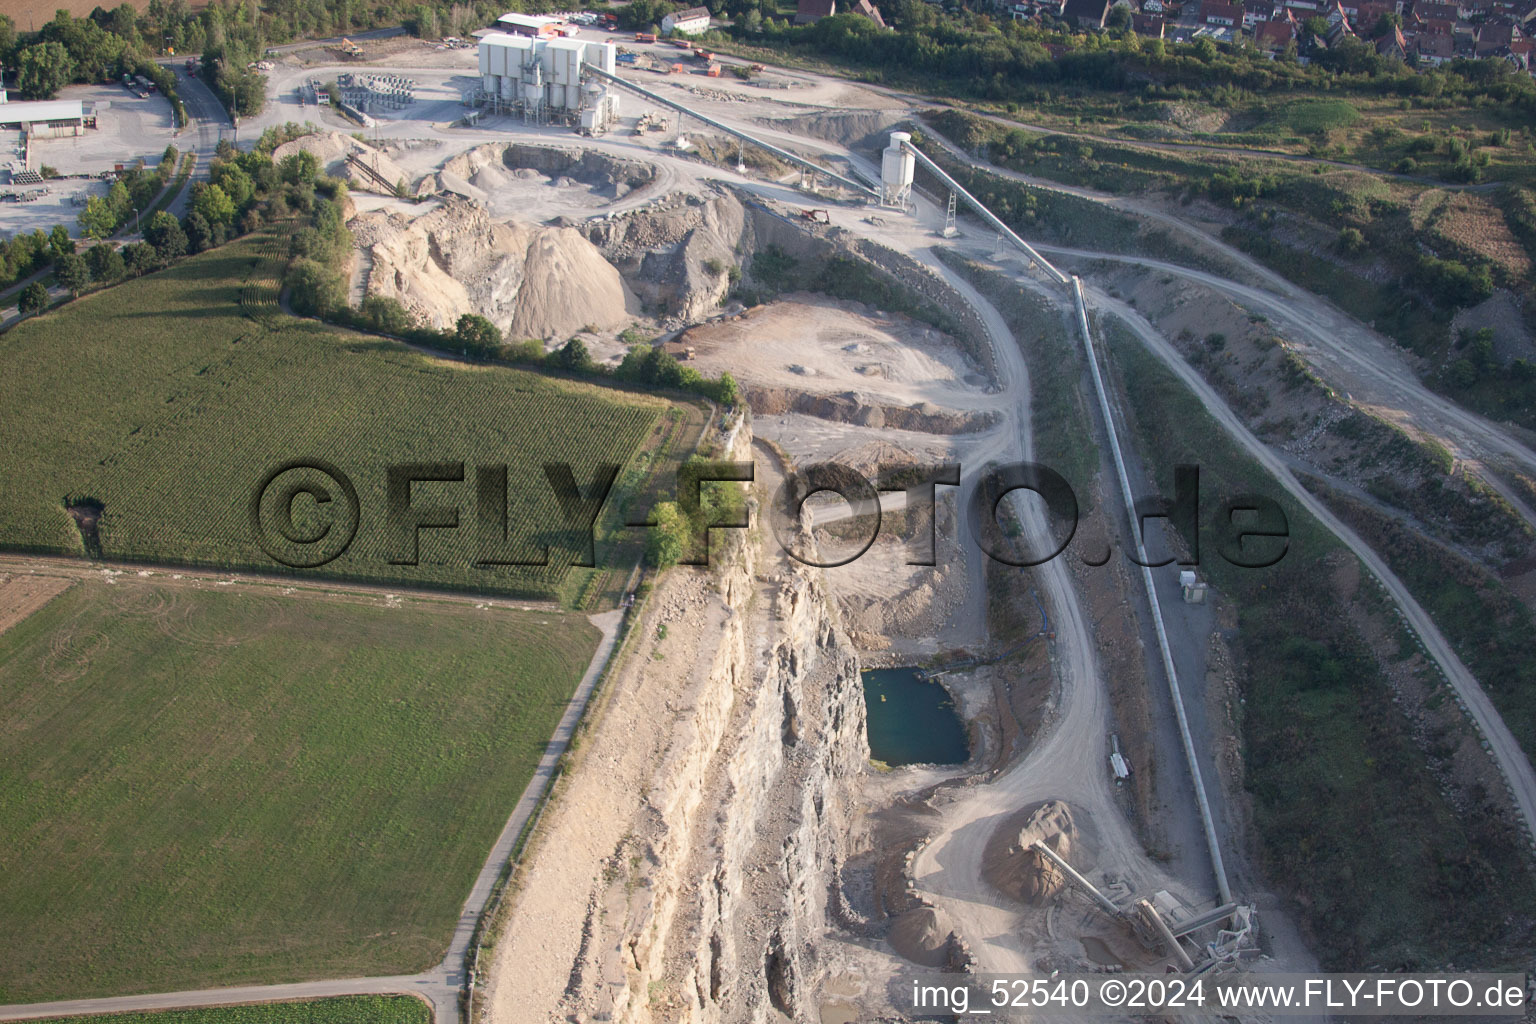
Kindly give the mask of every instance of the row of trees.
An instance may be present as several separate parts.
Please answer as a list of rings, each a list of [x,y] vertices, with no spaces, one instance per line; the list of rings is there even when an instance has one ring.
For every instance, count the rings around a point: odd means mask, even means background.
[[[356,311],[347,305],[344,287],[330,293],[329,303],[301,310],[296,275],[290,270],[290,298],[296,311],[310,313],[331,321],[396,337],[421,345],[457,352],[470,358],[552,369],[578,376],[607,378],[648,387],[697,394],[730,408],[738,405],[742,397],[736,380],[727,372],[712,380],[693,368],[685,366],[658,346],[634,342],[619,365],[611,368],[593,361],[584,340],[575,336],[553,351],[546,352],[544,343],[534,338],[510,343],[496,325],[479,314],[463,313],[450,331],[421,325],[397,300],[380,296],[367,296]],[[305,270],[306,279],[316,272]]]
[[[1536,112],[1536,83],[1501,59],[1459,60],[1420,76],[1398,60],[1378,55],[1369,44],[1352,38],[1317,53],[1306,66],[1294,60],[1274,60],[1249,42],[1219,46],[1206,38],[1190,45],[1143,39],[1133,33],[1081,33],[1064,25],[992,20],[990,16],[965,10],[950,15],[922,0],[889,0],[880,4],[885,19],[896,31],[885,31],[858,14],[839,14],[798,28],[781,19],[737,19],[735,33],[759,43],[811,51],[884,74],[899,68],[900,75],[943,83],[945,88],[997,100],[1032,100],[1039,88],[1069,86],[1137,92],[1179,85],[1215,99],[1283,90],[1313,91],[1321,89],[1377,95],[1456,96],[1507,105],[1526,113]]]
[[[210,166],[210,181],[194,184],[186,216],[180,219],[167,211],[156,212],[143,227],[143,240],[120,247],[103,240],[80,253],[62,224],[46,235],[39,231],[0,244],[0,262],[16,279],[52,266],[56,282],[76,296],[93,285],[108,285],[164,267],[181,258],[221,244],[235,236],[255,230],[268,221],[285,220],[299,213],[305,225],[294,233],[294,245],[308,256],[320,253],[324,245],[350,247],[339,205],[346,195],[345,183],[321,174],[317,158],[303,151],[274,163],[270,145],[295,126],[270,131],[254,151],[241,153],[222,140]],[[100,224],[121,223],[120,207],[133,195],[132,187],[119,180],[102,203]],[[34,282],[22,291],[18,305],[23,316],[46,310],[49,295],[41,282]],[[143,172],[143,181],[153,181],[166,166],[174,166],[175,152],[169,149],[156,172]],[[97,223],[89,206],[82,215],[82,225]]]

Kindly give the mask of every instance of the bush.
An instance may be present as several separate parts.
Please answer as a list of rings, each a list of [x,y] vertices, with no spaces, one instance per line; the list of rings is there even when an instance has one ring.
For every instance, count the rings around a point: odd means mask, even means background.
[[[302,315],[320,315],[346,305],[346,281],[330,268],[313,260],[300,258],[292,261],[285,276],[285,285],[289,290],[290,302],[294,311]]]
[[[690,536],[688,521],[675,502],[659,502],[651,511],[652,526],[647,530],[646,553],[648,563],[656,569],[665,569],[675,565],[682,556]]]
[[[1414,277],[1436,304],[1450,308],[1473,305],[1492,295],[1493,283],[1490,269],[1485,263],[1472,268],[1454,260],[1421,255],[1415,267]]]
[[[462,315],[457,322],[454,334],[454,342],[465,354],[485,358],[495,355],[503,344],[503,334],[493,323],[483,316],[467,313]]]
[[[415,327],[415,321],[409,311],[397,300],[381,296],[371,295],[364,298],[360,306],[360,312],[369,326],[380,332],[395,335],[403,335]]]
[[[556,365],[565,370],[577,373],[588,373],[594,368],[594,364],[586,346],[580,338],[572,338],[555,353],[554,360]]]

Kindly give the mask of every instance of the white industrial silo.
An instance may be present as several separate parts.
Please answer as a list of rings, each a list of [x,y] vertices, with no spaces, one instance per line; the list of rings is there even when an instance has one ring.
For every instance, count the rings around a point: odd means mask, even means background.
[[[581,107],[580,83],[582,58],[587,44],[582,40],[570,38],[561,38],[548,41],[544,51],[549,55],[550,79],[551,83],[550,104],[573,112]]]
[[[882,154],[882,204],[904,207],[909,198],[915,171],[915,158],[905,145],[910,144],[911,135],[906,132],[891,132],[889,139],[889,144]]]
[[[610,74],[616,73],[616,46],[611,43],[593,43],[589,42],[583,53],[583,61]]]

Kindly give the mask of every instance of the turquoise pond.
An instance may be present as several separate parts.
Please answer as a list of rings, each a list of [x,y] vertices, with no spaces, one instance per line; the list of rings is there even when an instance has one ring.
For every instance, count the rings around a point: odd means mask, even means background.
[[[924,763],[945,765],[965,763],[969,756],[967,733],[947,690],[940,683],[924,681],[910,668],[872,670],[862,673],[867,715],[868,739],[872,758],[891,766]]]

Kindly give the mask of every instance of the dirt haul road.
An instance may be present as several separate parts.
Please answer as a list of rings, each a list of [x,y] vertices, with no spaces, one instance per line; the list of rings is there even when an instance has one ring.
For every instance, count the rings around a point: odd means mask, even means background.
[[[1099,840],[1099,868],[1120,876],[1139,892],[1166,887],[1195,904],[1201,900],[1147,859],[1115,802],[1105,765],[1108,754],[1109,702],[1092,634],[1063,559],[1054,559],[1041,568],[1039,580],[1050,607],[1057,637],[1052,652],[1060,688],[1058,715],[1054,728],[1016,765],[992,781],[966,790],[964,796],[943,808],[937,835],[916,855],[912,869],[917,888],[946,911],[972,949],[982,971],[1033,972],[1031,950],[1018,930],[1018,911],[996,900],[982,874],[983,853],[997,826],[1024,806],[1047,799],[1066,800],[1078,818],[1091,821]],[[922,247],[900,246],[940,274],[968,300],[985,322],[994,350],[1001,393],[997,404],[1006,421],[1005,446],[994,458],[1027,460],[1033,457],[1028,365],[999,312],[936,258],[927,233]],[[976,543],[967,543],[967,578],[983,591],[984,557]],[[1045,528],[1033,505],[1015,508],[1038,545]],[[943,218],[939,210],[920,211],[920,219]]]
[[[1503,776],[1528,833],[1536,837],[1536,771],[1474,676],[1461,661],[1431,618],[1376,552],[1297,480],[1286,463],[1250,431],[1241,419],[1148,321],[1129,305],[1085,285],[1091,308],[1111,312],[1127,324],[1154,355],[1181,379],[1223,429],[1264,467],[1301,505],[1336,535],[1384,585],[1463,703],[1489,746],[1491,755]]]
[[[1320,300],[1283,297],[1203,271],[1149,258],[1045,245],[1039,245],[1042,254],[1121,262],[1176,275],[1209,287],[1291,329],[1300,353],[1328,384],[1348,392],[1353,401],[1449,443],[1458,459],[1513,468],[1524,474],[1536,477],[1536,453],[1497,425],[1427,389],[1390,343]],[[1494,473],[1482,473],[1480,477],[1509,501],[1528,523],[1536,527],[1536,512]]]

